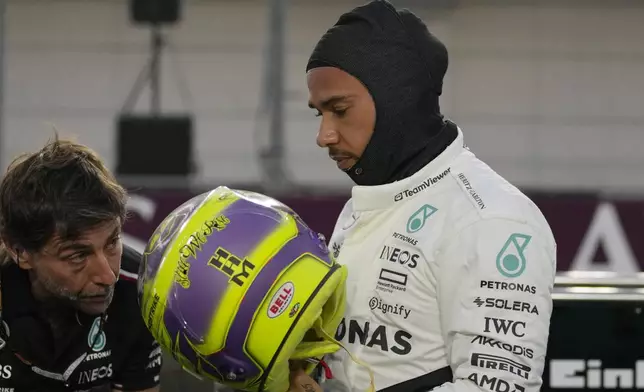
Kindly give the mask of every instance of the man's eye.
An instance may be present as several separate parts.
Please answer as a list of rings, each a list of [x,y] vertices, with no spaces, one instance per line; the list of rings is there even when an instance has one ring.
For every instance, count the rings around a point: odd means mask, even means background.
[[[84,262],[87,258],[87,254],[83,253],[76,253],[69,256],[64,257],[65,260],[71,263],[76,264],[80,264]]]
[[[108,248],[112,249],[112,248],[116,247],[120,239],[120,236],[117,236],[108,242],[107,247]]]
[[[333,111],[336,116],[341,117],[345,115],[347,110],[347,108],[336,108],[338,109],[334,109]]]

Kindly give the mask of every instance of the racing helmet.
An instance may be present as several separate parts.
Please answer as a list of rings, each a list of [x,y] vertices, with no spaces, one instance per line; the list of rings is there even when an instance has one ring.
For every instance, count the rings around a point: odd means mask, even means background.
[[[342,346],[332,338],[344,314],[346,269],[333,260],[322,235],[311,230],[293,210],[277,200],[255,192],[230,189],[222,186],[192,198],[171,212],[155,230],[146,247],[140,268],[138,285],[139,303],[146,326],[165,351],[171,353],[184,369],[201,378],[207,378],[237,390],[283,392],[289,389],[289,361],[302,360],[309,374],[324,356],[336,351]]]

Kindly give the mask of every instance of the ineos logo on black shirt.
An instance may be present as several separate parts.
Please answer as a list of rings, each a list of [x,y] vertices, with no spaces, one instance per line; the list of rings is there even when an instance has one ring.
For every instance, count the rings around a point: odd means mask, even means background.
[[[88,370],[84,370],[79,373],[78,385],[82,385],[88,383],[93,383],[99,380],[105,379],[109,379],[113,374],[112,365],[110,362],[109,364]]]
[[[416,267],[418,263],[419,255],[415,253],[395,247],[384,245],[381,251],[379,258],[385,260],[404,265],[412,269]]]

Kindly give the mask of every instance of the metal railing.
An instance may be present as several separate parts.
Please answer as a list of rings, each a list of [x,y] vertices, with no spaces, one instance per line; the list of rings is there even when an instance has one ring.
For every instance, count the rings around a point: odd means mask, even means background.
[[[553,301],[581,301],[585,300],[594,301],[644,301],[644,273],[631,274],[627,275],[612,272],[596,271],[569,271],[571,272],[558,273],[556,277],[553,293]]]

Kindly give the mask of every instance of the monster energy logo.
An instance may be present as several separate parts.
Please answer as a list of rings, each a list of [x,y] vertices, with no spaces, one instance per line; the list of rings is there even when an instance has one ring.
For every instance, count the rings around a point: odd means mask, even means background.
[[[525,234],[513,233],[508,239],[498,254],[496,260],[497,269],[504,277],[513,278],[520,276],[524,272],[526,265],[526,260],[524,255],[524,251],[531,240],[531,236]]]

